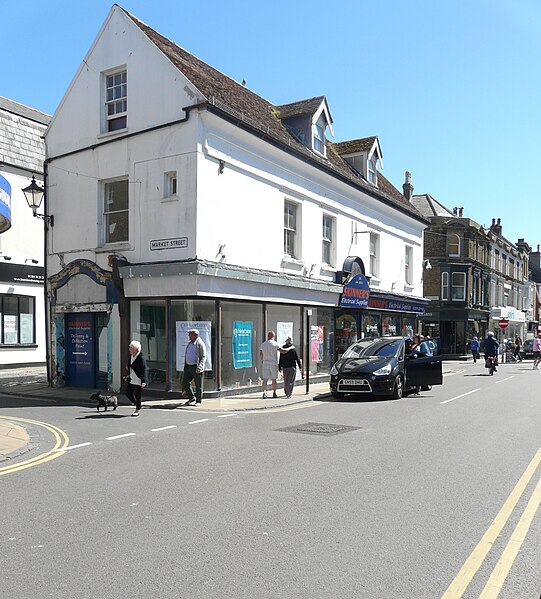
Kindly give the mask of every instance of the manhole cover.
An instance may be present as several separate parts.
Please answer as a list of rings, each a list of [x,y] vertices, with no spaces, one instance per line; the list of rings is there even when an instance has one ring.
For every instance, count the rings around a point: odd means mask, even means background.
[[[316,423],[306,423],[304,424],[278,429],[276,430],[283,432],[287,432],[311,434],[327,436],[331,436],[360,429],[361,427],[348,426],[336,424]]]

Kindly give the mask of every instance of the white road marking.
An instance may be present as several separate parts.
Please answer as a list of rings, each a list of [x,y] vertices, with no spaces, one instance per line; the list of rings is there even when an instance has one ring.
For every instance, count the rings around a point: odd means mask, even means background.
[[[120,435],[109,437],[105,439],[107,440],[114,440],[122,438],[131,436],[135,436],[137,434],[132,432],[133,433],[128,433]]]
[[[54,450],[58,452],[65,451],[82,447],[91,445],[94,443],[90,442],[87,442],[76,445],[68,446]]]
[[[233,414],[225,414],[219,415],[216,417],[221,418],[236,416],[238,415],[235,413],[231,413]]]
[[[495,383],[498,384],[504,382],[513,378],[514,378],[514,374],[513,376],[510,376],[504,379],[499,380]]]
[[[188,424],[194,424],[203,422],[211,420],[208,418],[198,420],[189,422]]]
[[[151,429],[152,432],[156,432],[165,430],[170,429],[176,428],[178,426],[176,425],[169,425],[171,426],[167,426],[159,428]]]
[[[439,403],[442,404],[442,405],[450,402],[463,397],[467,396],[480,390],[479,388],[473,390],[455,397],[448,400],[446,400],[442,402]]]

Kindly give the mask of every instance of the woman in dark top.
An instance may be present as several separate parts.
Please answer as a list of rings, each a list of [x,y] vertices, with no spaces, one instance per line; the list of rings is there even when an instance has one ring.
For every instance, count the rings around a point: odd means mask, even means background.
[[[296,366],[298,366],[302,373],[301,364],[298,355],[294,346],[293,346],[291,338],[288,337],[282,348],[288,352],[284,353],[280,353],[279,364],[279,371],[283,371],[284,383],[284,391],[287,398],[291,397],[293,390],[296,374]]]
[[[139,411],[141,408],[141,399],[142,389],[146,386],[147,374],[147,369],[145,360],[141,352],[141,343],[133,339],[129,346],[130,357],[125,368],[128,372],[128,386],[126,391],[126,395],[131,403],[135,405],[135,410],[132,416],[139,416]]]

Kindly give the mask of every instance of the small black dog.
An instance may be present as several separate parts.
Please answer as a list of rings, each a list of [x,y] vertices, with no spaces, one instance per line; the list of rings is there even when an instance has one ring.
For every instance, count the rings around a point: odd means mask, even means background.
[[[101,407],[103,407],[105,412],[109,406],[113,406],[113,411],[117,409],[118,405],[118,400],[116,395],[105,395],[99,392],[95,392],[97,393],[92,394],[89,399],[98,401],[97,409],[99,413]]]

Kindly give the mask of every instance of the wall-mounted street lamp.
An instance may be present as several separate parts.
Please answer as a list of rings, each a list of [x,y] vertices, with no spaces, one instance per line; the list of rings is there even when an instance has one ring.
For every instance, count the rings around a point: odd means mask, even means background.
[[[423,268],[427,270],[431,270],[432,268],[432,266],[429,259],[425,259],[424,261],[423,259]]]
[[[32,175],[32,180],[29,186],[22,189],[28,204],[33,212],[33,216],[43,219],[48,224],[52,227],[54,224],[54,215],[39,214],[37,211],[40,207],[44,196],[44,188],[39,186],[39,184],[35,181],[35,177]]]

